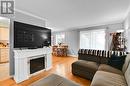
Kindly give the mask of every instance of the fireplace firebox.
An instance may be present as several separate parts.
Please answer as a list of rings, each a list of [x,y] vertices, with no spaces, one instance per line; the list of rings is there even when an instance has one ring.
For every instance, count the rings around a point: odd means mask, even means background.
[[[30,74],[32,74],[41,70],[45,69],[45,57],[38,57],[40,58],[30,59]]]

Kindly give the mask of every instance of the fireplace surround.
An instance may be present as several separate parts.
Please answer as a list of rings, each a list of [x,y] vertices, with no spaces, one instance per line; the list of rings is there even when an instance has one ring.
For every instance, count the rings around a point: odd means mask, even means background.
[[[30,79],[28,78],[42,71],[46,71],[50,69],[52,67],[52,63],[51,48],[49,47],[43,47],[45,48],[31,49],[25,49],[21,50],[17,49],[14,50],[14,54],[15,70],[14,78],[17,84],[18,83],[19,83],[27,79]]]

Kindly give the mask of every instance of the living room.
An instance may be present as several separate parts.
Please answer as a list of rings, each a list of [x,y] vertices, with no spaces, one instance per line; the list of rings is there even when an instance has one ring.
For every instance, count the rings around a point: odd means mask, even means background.
[[[7,33],[8,37],[8,41],[5,43],[9,50],[8,62],[4,63],[0,63],[0,73],[2,68],[2,73],[0,76],[0,86],[53,86],[130,86],[129,82],[130,80],[128,71],[130,70],[127,57],[129,58],[130,44],[130,39],[129,41],[130,33],[130,1],[128,0],[125,1],[121,0],[115,1],[111,0],[100,0],[102,1],[88,0],[84,1],[80,0],[72,1],[74,0],[56,0],[38,1],[34,0],[33,2],[29,0],[16,0],[14,7],[15,7],[14,14],[0,14],[0,25],[3,25],[1,18],[5,17],[4,18],[10,21],[9,33]],[[121,59],[122,65],[118,64],[113,64],[117,67],[112,67],[111,63],[109,63],[111,59],[105,57],[111,57],[114,55],[118,57],[125,56],[122,61]],[[7,64],[8,63],[7,68],[4,67],[3,64]],[[124,65],[128,65],[125,70]],[[105,73],[107,68],[107,72],[111,72],[110,73]],[[4,35],[0,37],[5,37],[5,32]],[[112,77],[107,77],[111,75],[112,72]],[[9,75],[5,74],[9,72]],[[106,69],[101,69],[105,67]],[[114,75],[113,71],[109,70],[114,70]],[[4,42],[0,40],[2,43]],[[102,84],[100,83],[105,82]]]

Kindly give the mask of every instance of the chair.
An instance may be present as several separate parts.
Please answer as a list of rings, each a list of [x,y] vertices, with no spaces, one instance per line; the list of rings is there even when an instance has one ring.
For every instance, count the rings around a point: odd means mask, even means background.
[[[64,47],[60,47],[58,48],[57,49],[57,56],[67,56],[67,54],[68,48]]]
[[[63,56],[64,52],[64,48],[62,47],[58,47],[57,50],[57,56]]]
[[[55,45],[53,46],[52,47],[52,54],[57,56],[57,47],[59,46]]]

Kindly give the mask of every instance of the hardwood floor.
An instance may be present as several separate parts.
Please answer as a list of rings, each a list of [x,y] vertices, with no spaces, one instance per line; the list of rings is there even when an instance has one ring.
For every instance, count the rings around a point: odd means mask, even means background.
[[[67,78],[80,84],[82,85],[80,86],[90,86],[90,81],[79,77],[78,76],[74,76],[71,72],[71,65],[75,60],[76,62],[77,58],[71,57],[57,57],[53,56],[52,59],[53,57],[53,65],[52,69],[48,70],[50,71],[45,71],[40,73],[37,75],[30,77],[31,78],[18,84],[17,85],[13,79],[9,79],[2,81],[0,81],[0,86],[27,86],[32,83],[42,78],[43,78],[48,75],[54,73],[61,75]]]

